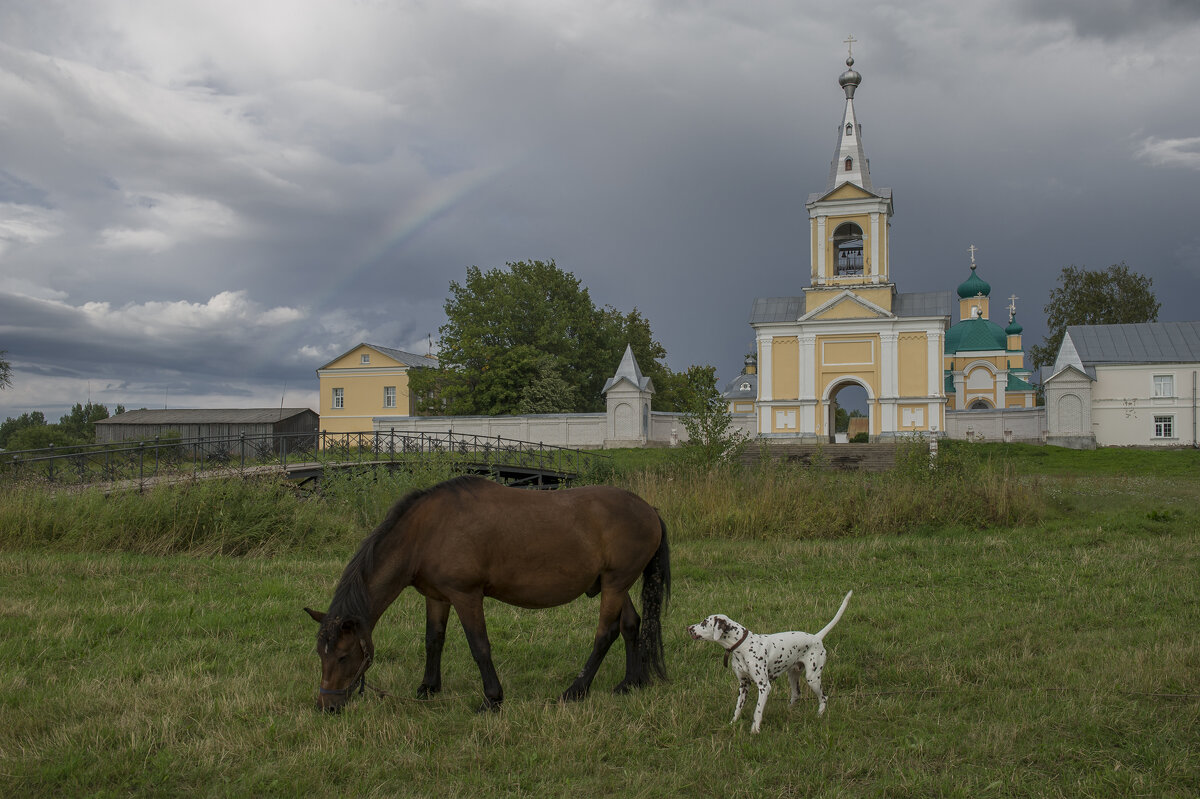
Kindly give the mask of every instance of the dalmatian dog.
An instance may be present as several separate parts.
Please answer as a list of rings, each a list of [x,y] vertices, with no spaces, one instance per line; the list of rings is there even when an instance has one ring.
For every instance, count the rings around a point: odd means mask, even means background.
[[[751,685],[756,685],[758,693],[751,733],[759,733],[765,706],[775,678],[787,670],[791,689],[790,704],[794,704],[800,696],[800,677],[803,669],[807,684],[819,701],[818,716],[824,713],[828,701],[822,690],[820,678],[827,654],[822,642],[824,637],[839,621],[853,593],[849,591],[833,619],[816,634],[795,631],[764,635],[752,633],[749,629],[721,614],[710,615],[702,621],[687,628],[693,639],[717,642],[726,650],[726,665],[731,665],[739,681],[739,691],[732,722],[737,722],[743,710]]]

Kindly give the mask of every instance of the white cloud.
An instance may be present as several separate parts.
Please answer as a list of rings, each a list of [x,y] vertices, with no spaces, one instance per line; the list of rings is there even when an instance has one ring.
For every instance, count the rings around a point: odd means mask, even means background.
[[[1165,139],[1154,137],[1148,137],[1137,147],[1136,156],[1140,159],[1158,167],[1182,167],[1190,169],[1200,170],[1200,137]]]
[[[61,234],[61,226],[56,211],[29,205],[14,203],[0,203],[0,259],[12,247],[40,244]]]
[[[274,327],[297,321],[304,317],[304,312],[298,309],[286,307],[265,308],[258,303],[248,299],[244,291],[225,291],[214,296],[204,303],[193,303],[184,301],[164,302],[160,301],[126,305],[115,309],[109,302],[88,302],[77,309],[93,327],[111,332],[124,332],[158,338],[186,331],[190,336],[200,331],[221,336],[248,335],[253,329]]]
[[[126,204],[131,221],[142,223],[139,227],[125,226],[107,228],[99,232],[101,247],[122,250],[141,250],[152,253],[163,252],[183,242],[236,235],[242,229],[234,211],[221,202],[201,197],[158,192],[148,192],[141,194],[127,194]]]

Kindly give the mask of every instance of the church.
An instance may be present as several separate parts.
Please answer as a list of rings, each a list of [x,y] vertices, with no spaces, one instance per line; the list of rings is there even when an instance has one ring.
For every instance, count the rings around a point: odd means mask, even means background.
[[[808,286],[799,295],[756,298],[749,319],[755,338],[754,363],[725,392],[732,411],[743,409],[754,416],[749,428],[759,436],[795,438],[813,442],[834,441],[839,392],[853,386],[866,393],[868,439],[878,442],[912,434],[945,435],[947,411],[971,408],[1033,407],[1034,390],[1026,379],[1014,304],[1006,331],[987,319],[989,286],[976,276],[973,247],[971,277],[959,287],[959,322],[951,327],[952,292],[902,293],[893,280],[889,236],[893,207],[892,190],[874,186],[854,102],[862,78],[850,53],[838,82],[845,95],[844,111],[837,129],[835,153],[824,189],[807,197],[810,237]],[[756,396],[751,408],[744,395],[752,386]]]

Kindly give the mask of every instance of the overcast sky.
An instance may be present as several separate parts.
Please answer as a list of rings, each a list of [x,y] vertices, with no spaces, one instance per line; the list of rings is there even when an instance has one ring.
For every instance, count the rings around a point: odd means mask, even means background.
[[[518,259],[553,259],[587,286],[595,303],[644,313],[675,370],[706,362],[731,379],[753,345],[748,317],[754,297],[799,294],[808,283],[807,194],[824,188],[845,99],[837,83],[853,33],[855,67],[864,77],[855,102],[874,184],[894,191],[891,274],[900,291],[952,290],[968,275],[970,244],[993,291],[993,320],[1014,293],[1027,349],[1045,336],[1044,305],[1062,266],[1100,269],[1121,261],[1152,278],[1164,321],[1200,319],[1200,7],[1194,0],[935,0],[810,4],[793,0],[631,1],[146,0],[0,0],[0,346],[13,366],[13,387],[0,393],[0,418],[42,409],[51,421],[83,399],[132,408],[318,406],[316,368],[362,341],[424,353],[441,324],[450,281]]]

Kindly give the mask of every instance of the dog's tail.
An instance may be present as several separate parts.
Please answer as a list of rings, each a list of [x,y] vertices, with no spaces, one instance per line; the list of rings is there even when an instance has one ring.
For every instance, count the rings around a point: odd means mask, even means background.
[[[822,629],[814,636],[821,641],[829,631],[838,623],[844,612],[853,593],[852,589],[846,595],[833,619]]]

